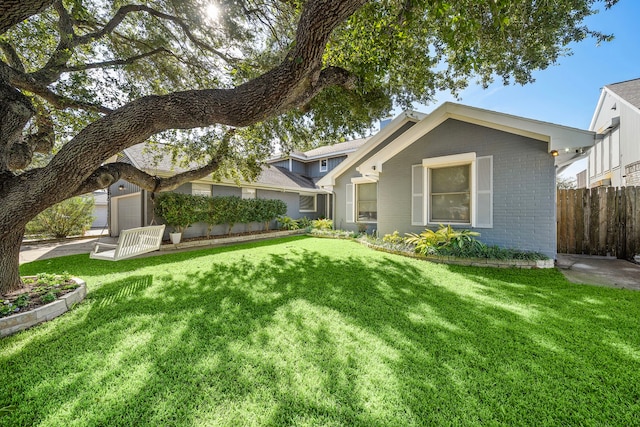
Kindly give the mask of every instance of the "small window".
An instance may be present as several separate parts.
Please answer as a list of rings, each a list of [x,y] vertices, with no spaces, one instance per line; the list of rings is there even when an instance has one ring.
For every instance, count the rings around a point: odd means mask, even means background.
[[[317,208],[316,207],[316,195],[307,195],[299,194],[299,208],[300,212],[316,212]]]
[[[320,167],[319,171],[322,172],[327,172],[328,168],[328,161],[327,159],[323,159],[321,160],[320,161]]]
[[[256,190],[252,188],[242,188],[242,199],[255,199],[256,197]]]
[[[356,202],[357,222],[377,222],[377,183],[367,183],[365,184],[356,184]]]
[[[210,197],[212,193],[211,192],[211,185],[209,184],[192,183],[192,195],[206,196]]]

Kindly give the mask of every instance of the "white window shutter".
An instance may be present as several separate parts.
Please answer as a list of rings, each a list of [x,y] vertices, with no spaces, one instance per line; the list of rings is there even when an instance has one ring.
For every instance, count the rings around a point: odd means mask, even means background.
[[[355,188],[354,184],[346,184],[346,223],[355,223],[355,211],[354,202],[355,198],[354,192]]]
[[[480,228],[493,228],[493,172],[492,164],[493,156],[487,156],[485,157],[477,157],[476,162],[477,183],[476,186],[476,222],[475,227]]]
[[[412,194],[411,203],[411,225],[424,225],[424,167],[421,165],[412,165],[412,183],[411,190]]]

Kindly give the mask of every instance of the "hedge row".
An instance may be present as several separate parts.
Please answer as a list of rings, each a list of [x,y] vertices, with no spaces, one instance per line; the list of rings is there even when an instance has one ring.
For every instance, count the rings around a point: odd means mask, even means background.
[[[163,218],[167,225],[171,226],[178,232],[182,232],[191,225],[198,222],[205,222],[208,226],[208,235],[214,226],[218,225],[227,224],[229,233],[235,224],[258,222],[265,224],[265,229],[269,230],[269,223],[287,212],[287,206],[282,200],[272,199],[244,199],[234,196],[224,196],[210,197],[168,192],[155,195],[155,214]]]

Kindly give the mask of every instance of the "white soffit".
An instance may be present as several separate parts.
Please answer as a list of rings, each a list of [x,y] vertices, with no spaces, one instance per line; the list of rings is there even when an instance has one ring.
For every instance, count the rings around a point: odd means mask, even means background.
[[[367,142],[354,152],[348,155],[349,156],[326,175],[317,182],[318,187],[329,187],[335,185],[335,178],[354,165],[368,153],[386,139],[399,129],[405,124],[410,122],[414,122],[418,123],[426,117],[426,114],[408,110],[402,113],[397,116],[377,133],[369,138]]]

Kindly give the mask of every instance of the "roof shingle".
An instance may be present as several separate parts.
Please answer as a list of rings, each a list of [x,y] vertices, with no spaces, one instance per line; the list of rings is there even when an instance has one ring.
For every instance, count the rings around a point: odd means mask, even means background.
[[[622,82],[611,84],[604,86],[634,106],[640,109],[640,79],[635,79]]]

